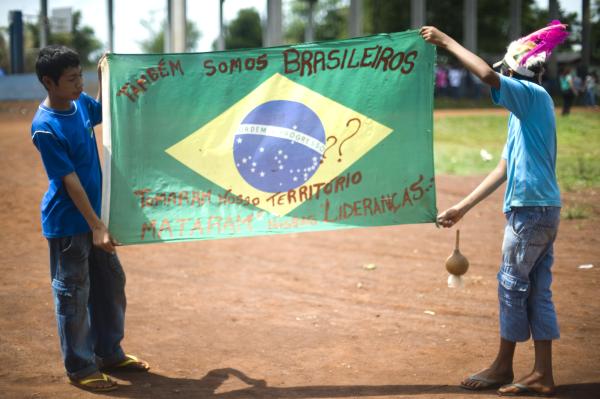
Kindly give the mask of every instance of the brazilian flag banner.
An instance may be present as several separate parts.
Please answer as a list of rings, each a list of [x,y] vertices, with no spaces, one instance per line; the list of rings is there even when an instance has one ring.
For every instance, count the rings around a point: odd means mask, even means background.
[[[104,161],[102,217],[112,234],[122,244],[211,239],[398,224],[435,222],[436,206],[433,155],[433,100],[435,47],[423,41],[416,30],[351,39],[247,50],[202,53],[135,55],[109,54],[103,64],[103,147]]]

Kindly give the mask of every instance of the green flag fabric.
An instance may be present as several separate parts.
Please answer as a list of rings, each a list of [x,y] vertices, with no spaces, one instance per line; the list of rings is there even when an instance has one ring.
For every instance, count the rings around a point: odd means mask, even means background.
[[[435,47],[424,42],[416,30],[343,40],[235,51],[203,53],[136,55],[109,54],[103,66],[103,128],[104,164],[102,217],[115,239],[124,244],[211,239],[359,227],[434,222],[437,213],[433,161],[433,100]]]

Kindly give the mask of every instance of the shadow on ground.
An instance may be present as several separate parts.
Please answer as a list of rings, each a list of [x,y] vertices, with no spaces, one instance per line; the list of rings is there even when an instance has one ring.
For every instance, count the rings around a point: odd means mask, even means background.
[[[419,395],[464,392],[460,388],[446,385],[383,385],[379,386],[367,385],[356,385],[336,386],[330,385],[318,386],[269,387],[264,380],[251,378],[240,371],[232,368],[224,368],[211,371],[200,379],[167,377],[150,372],[142,374],[122,373],[113,375],[121,380],[129,381],[131,385],[122,386],[119,390],[108,393],[110,396],[128,398],[165,398],[177,395],[187,398],[213,398],[226,399],[257,398],[328,398],[378,396],[409,395]],[[232,377],[237,378],[249,386],[245,388],[219,393],[217,391],[225,381]]]
[[[122,386],[119,390],[109,393],[109,396],[127,398],[169,398],[174,397],[218,399],[264,398],[333,398],[356,397],[429,395],[450,394],[468,395],[472,393],[464,390],[457,386],[443,385],[339,385],[276,387],[269,387],[265,380],[251,378],[242,372],[233,368],[214,369],[200,379],[168,377],[150,372],[142,374],[121,373],[113,375],[132,384]],[[570,399],[595,398],[600,392],[600,383],[585,383],[558,386],[556,398]],[[218,389],[230,378],[236,378],[249,386],[226,392],[217,393]]]

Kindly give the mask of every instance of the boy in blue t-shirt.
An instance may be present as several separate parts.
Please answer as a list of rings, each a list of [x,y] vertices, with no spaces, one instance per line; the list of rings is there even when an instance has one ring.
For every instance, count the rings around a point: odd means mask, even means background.
[[[36,72],[48,95],[40,105],[32,121],[31,134],[33,143],[39,151],[49,180],[49,187],[42,200],[41,207],[42,232],[49,242],[51,278],[61,348],[65,367],[71,383],[81,388],[93,391],[106,391],[116,389],[117,383],[98,370],[126,370],[147,371],[149,367],[147,363],[123,352],[120,343],[124,335],[125,291],[125,276],[114,247],[115,243],[100,218],[102,181],[98,152],[93,127],[101,122],[101,74],[98,66],[99,87],[97,100],[83,92],[82,73],[78,54],[65,46],[49,46],[40,50],[36,63]]]
[[[502,262],[498,276],[500,343],[498,354],[489,367],[463,380],[460,387],[472,390],[497,389],[498,395],[552,395],[555,391],[552,366],[552,341],[560,337],[550,286],[552,281],[553,245],[559,225],[561,200],[555,173],[556,153],[556,141],[554,105],[550,96],[540,85],[544,63],[552,48],[567,38],[566,26],[554,20],[549,26],[510,44],[502,63],[501,75],[497,73],[480,58],[434,27],[423,27],[420,32],[424,40],[445,49],[457,57],[469,70],[490,87],[493,102],[510,110],[507,140],[499,164],[470,195],[438,216],[438,223],[445,227],[452,227],[472,208],[498,188],[502,183],[507,182],[503,208],[507,221],[504,236]],[[513,359],[516,343],[528,340],[531,334],[535,347],[535,362],[532,372],[513,383]]]

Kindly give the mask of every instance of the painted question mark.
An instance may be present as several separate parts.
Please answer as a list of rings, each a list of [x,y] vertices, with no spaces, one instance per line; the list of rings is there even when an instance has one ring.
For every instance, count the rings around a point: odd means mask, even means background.
[[[342,147],[344,143],[357,134],[360,129],[362,122],[357,118],[352,118],[347,121],[346,126],[348,127],[350,123],[354,121],[358,122],[358,125],[355,131],[343,140],[340,145],[338,151],[339,155],[338,162],[341,162],[342,152]]]
[[[337,139],[335,136],[330,136],[326,138],[326,143],[330,140],[328,139],[332,139],[334,140],[332,144],[326,147],[325,151],[323,153],[322,157],[320,161],[321,165],[324,161],[326,152],[336,144],[338,140]]]

